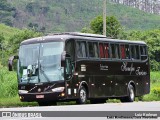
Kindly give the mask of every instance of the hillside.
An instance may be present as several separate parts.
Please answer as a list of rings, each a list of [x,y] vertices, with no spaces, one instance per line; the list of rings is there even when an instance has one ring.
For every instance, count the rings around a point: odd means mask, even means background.
[[[46,32],[54,32],[75,31],[80,31],[84,27],[89,27],[90,21],[98,15],[102,15],[102,0],[48,0],[31,0],[33,1],[25,0],[7,0],[11,7],[16,9],[13,12],[11,20],[12,24],[14,27],[35,29],[39,31]],[[130,30],[144,30],[149,29],[160,28],[160,16],[158,15],[151,14],[138,10],[134,8],[128,7],[124,5],[112,3],[107,2],[107,15],[110,15],[118,17],[117,18],[125,28],[125,29]]]
[[[10,27],[3,24],[0,24],[0,35],[2,35],[6,38],[4,39],[7,39],[12,36],[18,32],[20,32],[20,30],[16,28]]]

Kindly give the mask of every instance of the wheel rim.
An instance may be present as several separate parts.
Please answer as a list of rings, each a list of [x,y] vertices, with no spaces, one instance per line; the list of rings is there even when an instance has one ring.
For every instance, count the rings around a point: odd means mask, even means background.
[[[82,89],[80,92],[80,98],[83,103],[86,101],[86,91]]]
[[[130,96],[131,100],[135,101],[134,100],[134,92],[133,88],[130,88]]]

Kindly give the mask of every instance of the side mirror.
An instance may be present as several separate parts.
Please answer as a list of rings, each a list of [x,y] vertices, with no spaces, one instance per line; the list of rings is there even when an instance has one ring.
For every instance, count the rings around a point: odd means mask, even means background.
[[[13,71],[13,62],[15,59],[19,59],[19,56],[11,56],[8,61],[8,67],[9,71]]]

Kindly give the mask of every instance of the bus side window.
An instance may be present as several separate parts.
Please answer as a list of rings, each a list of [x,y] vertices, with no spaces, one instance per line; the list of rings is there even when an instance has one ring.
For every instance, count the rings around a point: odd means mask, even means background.
[[[111,44],[111,57],[113,58],[117,57],[115,55],[115,45],[113,44]]]
[[[126,58],[125,47],[125,45],[123,43],[120,47],[121,51],[121,58],[124,59]]]
[[[89,53],[89,57],[94,57],[94,51],[92,42],[88,42],[88,47]]]
[[[147,53],[146,46],[140,46],[141,59],[142,60],[148,59],[147,58]]]
[[[115,44],[115,51],[116,55],[115,53],[116,56],[114,56],[118,59],[120,59],[120,53],[119,48],[119,44]]]
[[[73,40],[69,40],[66,45],[66,52],[71,56],[71,60],[74,61],[75,55],[74,45],[74,41]]]
[[[104,51],[104,47],[103,43],[100,43],[99,46],[100,54],[100,58],[105,58]]]
[[[125,45],[125,47],[126,59],[130,59],[130,52],[129,45]]]
[[[110,54],[109,56],[109,44],[107,43],[104,44],[105,53],[105,57],[108,58],[109,58]]]
[[[130,46],[131,50],[131,59],[136,59],[135,48],[135,46],[133,45]]]
[[[88,42],[89,56],[90,57],[98,58],[99,57],[98,50],[98,44],[97,43],[89,42]]]
[[[77,41],[76,45],[77,57],[79,58],[83,58],[87,57],[86,50],[86,42],[82,41]],[[70,49],[71,49],[71,48],[70,47]]]
[[[135,46],[136,52],[136,59],[140,59],[140,55],[139,46],[137,45]]]
[[[94,51],[94,57],[97,58],[99,57],[98,48],[98,44],[97,43],[93,43]]]

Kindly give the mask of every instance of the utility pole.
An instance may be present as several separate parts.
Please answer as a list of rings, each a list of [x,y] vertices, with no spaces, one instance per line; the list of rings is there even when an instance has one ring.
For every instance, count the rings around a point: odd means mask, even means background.
[[[3,45],[4,44],[0,43],[1,51],[2,49],[1,54],[1,60],[3,64]]]
[[[103,35],[107,36],[106,35],[106,0],[103,0]]]

